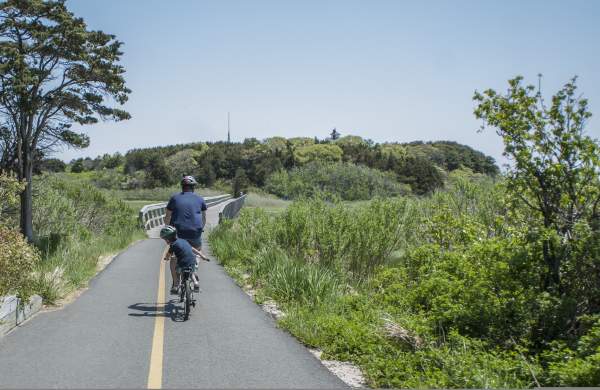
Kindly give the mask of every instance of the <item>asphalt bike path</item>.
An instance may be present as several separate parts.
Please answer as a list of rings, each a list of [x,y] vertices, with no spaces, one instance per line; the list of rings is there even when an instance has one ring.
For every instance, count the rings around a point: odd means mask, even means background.
[[[148,239],[135,244],[119,256],[89,283],[89,288],[76,300],[62,309],[41,313],[17,328],[0,340],[0,388],[7,388],[309,388],[338,388],[346,386],[289,334],[277,328],[269,315],[261,310],[232,280],[210,255],[212,262],[201,262],[199,270],[201,293],[195,295],[197,302],[188,321],[183,322],[177,309],[181,307],[175,296],[169,294],[171,279],[168,267],[159,261],[167,246],[160,239]],[[217,208],[208,208],[207,223],[214,226],[218,222]],[[205,241],[205,252],[209,252]]]

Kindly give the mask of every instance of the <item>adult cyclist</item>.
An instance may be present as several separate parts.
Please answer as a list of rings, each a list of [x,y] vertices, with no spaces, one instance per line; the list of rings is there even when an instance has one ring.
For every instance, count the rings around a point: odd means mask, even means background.
[[[193,176],[184,176],[181,182],[182,191],[172,196],[167,204],[165,220],[167,225],[170,225],[176,228],[178,237],[185,240],[194,248],[200,251],[201,247],[201,237],[206,221],[206,215],[207,205],[202,197],[194,193],[194,189],[197,183]],[[175,260],[170,261],[170,267],[173,283],[171,290],[171,294],[176,294],[178,287],[178,280],[176,272],[177,265]]]

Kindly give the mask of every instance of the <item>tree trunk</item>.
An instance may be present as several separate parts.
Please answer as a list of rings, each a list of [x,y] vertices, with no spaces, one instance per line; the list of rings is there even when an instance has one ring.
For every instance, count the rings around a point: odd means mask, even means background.
[[[33,156],[29,152],[29,148],[25,147],[23,149],[20,173],[20,179],[26,181],[26,186],[20,196],[20,225],[22,234],[26,237],[29,242],[33,241],[32,207],[32,171],[33,166],[32,162]]]
[[[547,272],[544,281],[544,289],[549,292],[553,291],[557,292],[561,292],[562,290],[560,275],[561,260],[559,256],[556,252],[555,244],[549,239],[545,239],[542,243],[543,257],[547,268]]]

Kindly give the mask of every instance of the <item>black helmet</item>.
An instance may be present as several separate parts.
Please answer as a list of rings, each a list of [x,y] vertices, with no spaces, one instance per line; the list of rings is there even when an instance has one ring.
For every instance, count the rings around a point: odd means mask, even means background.
[[[184,186],[195,186],[198,184],[193,176],[184,176],[182,180],[181,181],[181,185]]]
[[[167,238],[175,238],[177,233],[176,228],[172,226],[166,225],[168,226],[164,226],[160,231],[160,238],[164,239]]]

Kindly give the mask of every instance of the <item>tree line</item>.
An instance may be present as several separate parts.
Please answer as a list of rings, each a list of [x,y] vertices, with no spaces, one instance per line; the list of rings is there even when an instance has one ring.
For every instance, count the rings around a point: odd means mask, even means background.
[[[323,139],[304,137],[289,138],[273,137],[262,140],[250,138],[238,143],[218,142],[194,143],[148,148],[133,149],[124,154],[103,155],[95,158],[79,158],[70,162],[71,172],[94,171],[117,168],[123,176],[121,184],[127,188],[147,188],[167,186],[177,183],[181,175],[193,174],[203,186],[211,187],[217,180],[230,181],[242,175],[249,185],[262,188],[274,173],[283,171],[288,172],[312,165],[361,166],[390,174],[400,183],[406,184],[415,194],[425,194],[443,186],[445,173],[461,168],[466,168],[476,173],[494,176],[500,171],[492,158],[468,146],[449,141],[398,143],[375,143],[357,136],[349,136]]]

